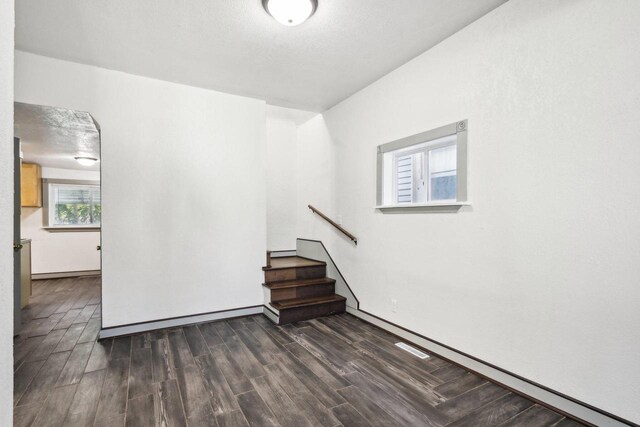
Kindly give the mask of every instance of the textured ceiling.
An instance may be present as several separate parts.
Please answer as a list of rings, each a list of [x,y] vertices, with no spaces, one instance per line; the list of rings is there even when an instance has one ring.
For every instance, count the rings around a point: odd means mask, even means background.
[[[99,170],[99,163],[89,167],[80,166],[73,157],[82,156],[100,158],[100,140],[98,131],[92,117],[89,113],[58,108],[20,103],[16,102],[14,117],[14,133],[16,137],[20,138],[24,161],[39,164],[43,166],[70,169],[93,170]]]
[[[259,0],[21,0],[16,2],[16,46],[20,50],[149,77],[263,99],[274,105],[320,111],[332,106],[418,55],[505,2],[507,0],[320,0],[316,14],[300,26],[286,27],[278,23],[265,12]]]

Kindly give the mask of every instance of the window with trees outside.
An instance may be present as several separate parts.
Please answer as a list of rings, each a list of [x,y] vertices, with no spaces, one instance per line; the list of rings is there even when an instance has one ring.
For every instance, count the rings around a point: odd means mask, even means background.
[[[92,228],[99,227],[101,222],[101,206],[100,185],[96,184],[59,182],[48,182],[46,195],[48,196],[46,205],[48,217],[48,227],[53,228],[76,228],[83,227]]]

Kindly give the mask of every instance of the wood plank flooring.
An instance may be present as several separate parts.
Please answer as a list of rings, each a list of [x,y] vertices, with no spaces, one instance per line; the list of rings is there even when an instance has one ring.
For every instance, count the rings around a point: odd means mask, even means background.
[[[100,278],[75,278],[35,281],[31,302],[23,311],[23,329],[14,342],[14,426],[21,426],[321,426],[546,426],[581,425],[434,356],[422,360],[396,347],[397,338],[352,316],[345,314],[278,327],[261,315],[158,331],[95,342],[100,326]]]

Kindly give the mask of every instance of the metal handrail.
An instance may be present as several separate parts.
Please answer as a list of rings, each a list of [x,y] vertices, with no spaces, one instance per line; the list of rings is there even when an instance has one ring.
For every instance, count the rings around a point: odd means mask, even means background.
[[[308,205],[308,208],[313,212],[317,214],[337,229],[344,234],[357,245],[357,238],[346,230],[344,228],[324,214],[316,208],[311,205]]]

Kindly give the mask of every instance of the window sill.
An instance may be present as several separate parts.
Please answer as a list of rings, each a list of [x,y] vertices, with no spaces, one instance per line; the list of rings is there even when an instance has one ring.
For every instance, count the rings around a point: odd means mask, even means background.
[[[403,213],[436,212],[456,212],[464,206],[470,206],[471,202],[444,202],[440,203],[415,204],[399,205],[387,205],[375,206],[375,209],[379,210],[384,213]]]
[[[99,232],[101,228],[99,226],[97,227],[43,227],[43,229],[49,232]]]

